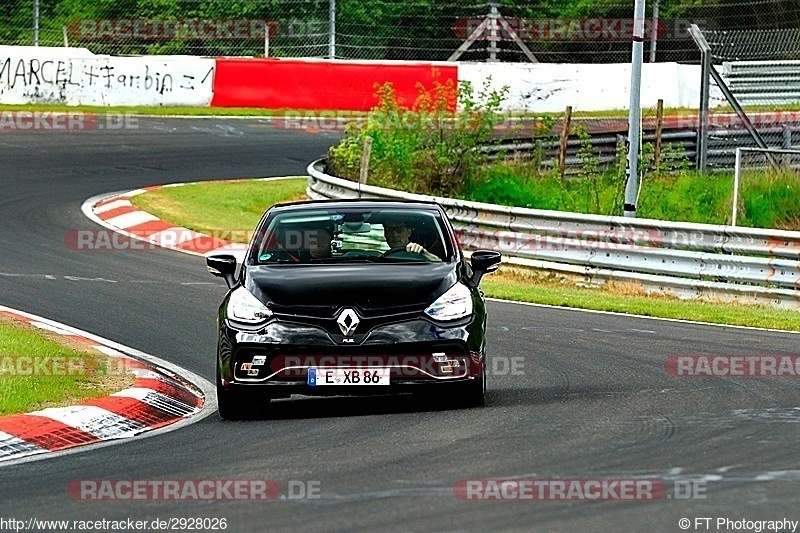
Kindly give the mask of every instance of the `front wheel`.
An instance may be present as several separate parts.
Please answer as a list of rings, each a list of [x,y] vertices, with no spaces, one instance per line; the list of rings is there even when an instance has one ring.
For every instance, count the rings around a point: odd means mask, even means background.
[[[486,398],[486,371],[484,367],[479,377],[462,384],[461,385],[461,392],[459,398],[459,402],[463,407],[470,408],[484,407]]]
[[[226,390],[222,385],[219,373],[217,373],[216,390],[217,395],[218,411],[221,418],[225,420],[239,420],[251,418],[255,413],[257,407],[268,400],[259,401],[255,396],[248,391],[238,390],[234,387]]]

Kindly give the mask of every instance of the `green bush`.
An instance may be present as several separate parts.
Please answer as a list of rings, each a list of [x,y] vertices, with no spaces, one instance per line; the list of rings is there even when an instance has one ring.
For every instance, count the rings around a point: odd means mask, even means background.
[[[541,149],[526,157],[504,154],[492,161],[481,148],[495,139],[495,126],[503,119],[499,111],[507,90],[489,91],[490,79],[478,94],[467,82],[457,88],[453,82],[437,83],[430,92],[420,86],[419,98],[410,106],[398,100],[390,83],[376,88],[379,104],[362,122],[349,124],[344,139],[328,153],[328,173],[358,181],[365,138],[373,139],[368,179],[370,184],[417,193],[461,198],[481,202],[541,209],[621,216],[626,182],[626,151],[624,146],[618,146],[616,164],[602,167],[586,129],[577,124],[571,132],[582,142],[577,154],[580,164],[579,172],[562,179],[557,169],[543,167]],[[637,217],[700,223],[730,224],[733,177],[729,174],[702,175],[689,170],[690,165],[681,146],[663,145],[658,166],[653,163],[653,146],[645,143],[641,153],[639,171],[642,177],[637,206]],[[740,190],[738,225],[767,228],[800,229],[800,177],[795,171],[747,173]],[[551,119],[542,120],[532,139],[544,146],[554,146]]]
[[[358,180],[364,141],[368,136],[373,140],[369,168],[369,183],[419,193],[458,196],[472,183],[479,179],[488,160],[486,153],[479,149],[490,141],[495,127],[501,120],[500,110],[507,88],[500,90],[489,89],[490,79],[478,94],[467,81],[457,88],[452,79],[443,84],[437,81],[430,92],[419,84],[419,96],[411,106],[399,101],[390,83],[377,87],[378,106],[370,112],[364,121],[348,124],[344,141],[331,149],[328,155],[328,170],[335,175],[353,180]]]

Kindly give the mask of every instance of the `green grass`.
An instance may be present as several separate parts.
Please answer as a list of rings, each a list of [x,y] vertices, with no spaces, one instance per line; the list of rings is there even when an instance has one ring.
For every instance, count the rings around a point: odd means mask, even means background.
[[[657,317],[683,319],[704,322],[800,331],[800,314],[794,311],[754,305],[742,305],[680,300],[672,297],[647,295],[628,285],[610,284],[602,288],[583,288],[563,279],[504,266],[499,272],[485,277],[482,285],[488,297],[569,307],[609,311]],[[259,182],[248,182],[206,183],[182,187],[158,189],[132,198],[139,205],[161,205],[159,216],[172,222],[182,221],[181,225],[198,230],[205,228],[217,229],[234,227],[252,230],[266,207],[272,203],[297,199],[304,186],[304,178],[299,184],[297,180]],[[237,207],[240,211],[232,215],[217,207],[222,205],[239,206],[246,203],[247,209]]]
[[[243,238],[255,229],[257,223],[267,208],[276,203],[308,199],[305,194],[307,178],[296,178],[264,181],[259,180],[190,184],[177,187],[168,187],[132,197],[131,200],[134,205],[163,219],[202,233],[224,238],[229,234],[234,240],[246,242],[248,238]]]
[[[482,286],[488,297],[566,307],[607,311],[664,318],[680,319],[712,323],[795,331],[800,331],[800,314],[796,311],[765,306],[683,300],[668,296],[646,295],[642,290],[629,285],[612,283],[600,288],[584,288],[554,277],[502,267],[497,273],[483,277]]]
[[[106,395],[126,387],[133,381],[133,376],[108,371],[106,365],[108,358],[97,352],[73,348],[51,339],[31,326],[3,319],[0,323],[0,416],[28,412],[51,406],[68,405],[92,398]],[[40,365],[37,370],[36,361]],[[69,361],[74,361],[70,367]]]
[[[538,175],[523,164],[507,164],[490,167],[485,178],[470,187],[463,196],[470,200],[505,205],[564,211],[610,215],[620,215],[624,181],[608,173],[598,176],[596,180],[569,178],[563,181],[551,175]],[[664,220],[713,224],[730,224],[732,211],[733,177],[729,172],[704,175],[691,171],[684,171],[673,175],[647,176],[643,179],[637,213],[637,217]],[[771,173],[760,171],[743,172],[737,225],[771,229],[800,229],[800,173],[794,172]]]

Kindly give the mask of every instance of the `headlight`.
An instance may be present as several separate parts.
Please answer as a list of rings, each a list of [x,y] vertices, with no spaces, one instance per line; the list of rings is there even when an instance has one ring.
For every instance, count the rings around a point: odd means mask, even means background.
[[[434,302],[424,311],[428,316],[436,320],[445,321],[460,319],[472,314],[473,310],[472,297],[470,290],[461,283],[457,283]]]
[[[262,322],[272,316],[272,312],[263,304],[249,291],[242,286],[233,291],[229,299],[227,307],[227,314],[228,318],[234,321],[249,323],[257,323]]]

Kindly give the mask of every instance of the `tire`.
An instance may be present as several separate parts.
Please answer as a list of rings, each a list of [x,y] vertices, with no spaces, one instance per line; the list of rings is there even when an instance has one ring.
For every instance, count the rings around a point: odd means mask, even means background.
[[[258,402],[256,397],[248,391],[237,390],[236,388],[228,389],[222,388],[221,379],[218,372],[217,374],[216,388],[219,416],[225,420],[240,420],[252,418],[256,412],[256,408],[265,401]]]
[[[460,405],[466,408],[477,408],[485,406],[486,396],[486,372],[484,367],[480,376],[461,385],[461,388],[459,401]]]
[[[486,398],[486,374],[484,369],[480,376],[466,382],[440,385],[428,388],[415,394],[416,401],[423,406],[437,408],[477,408],[485,406]]]

